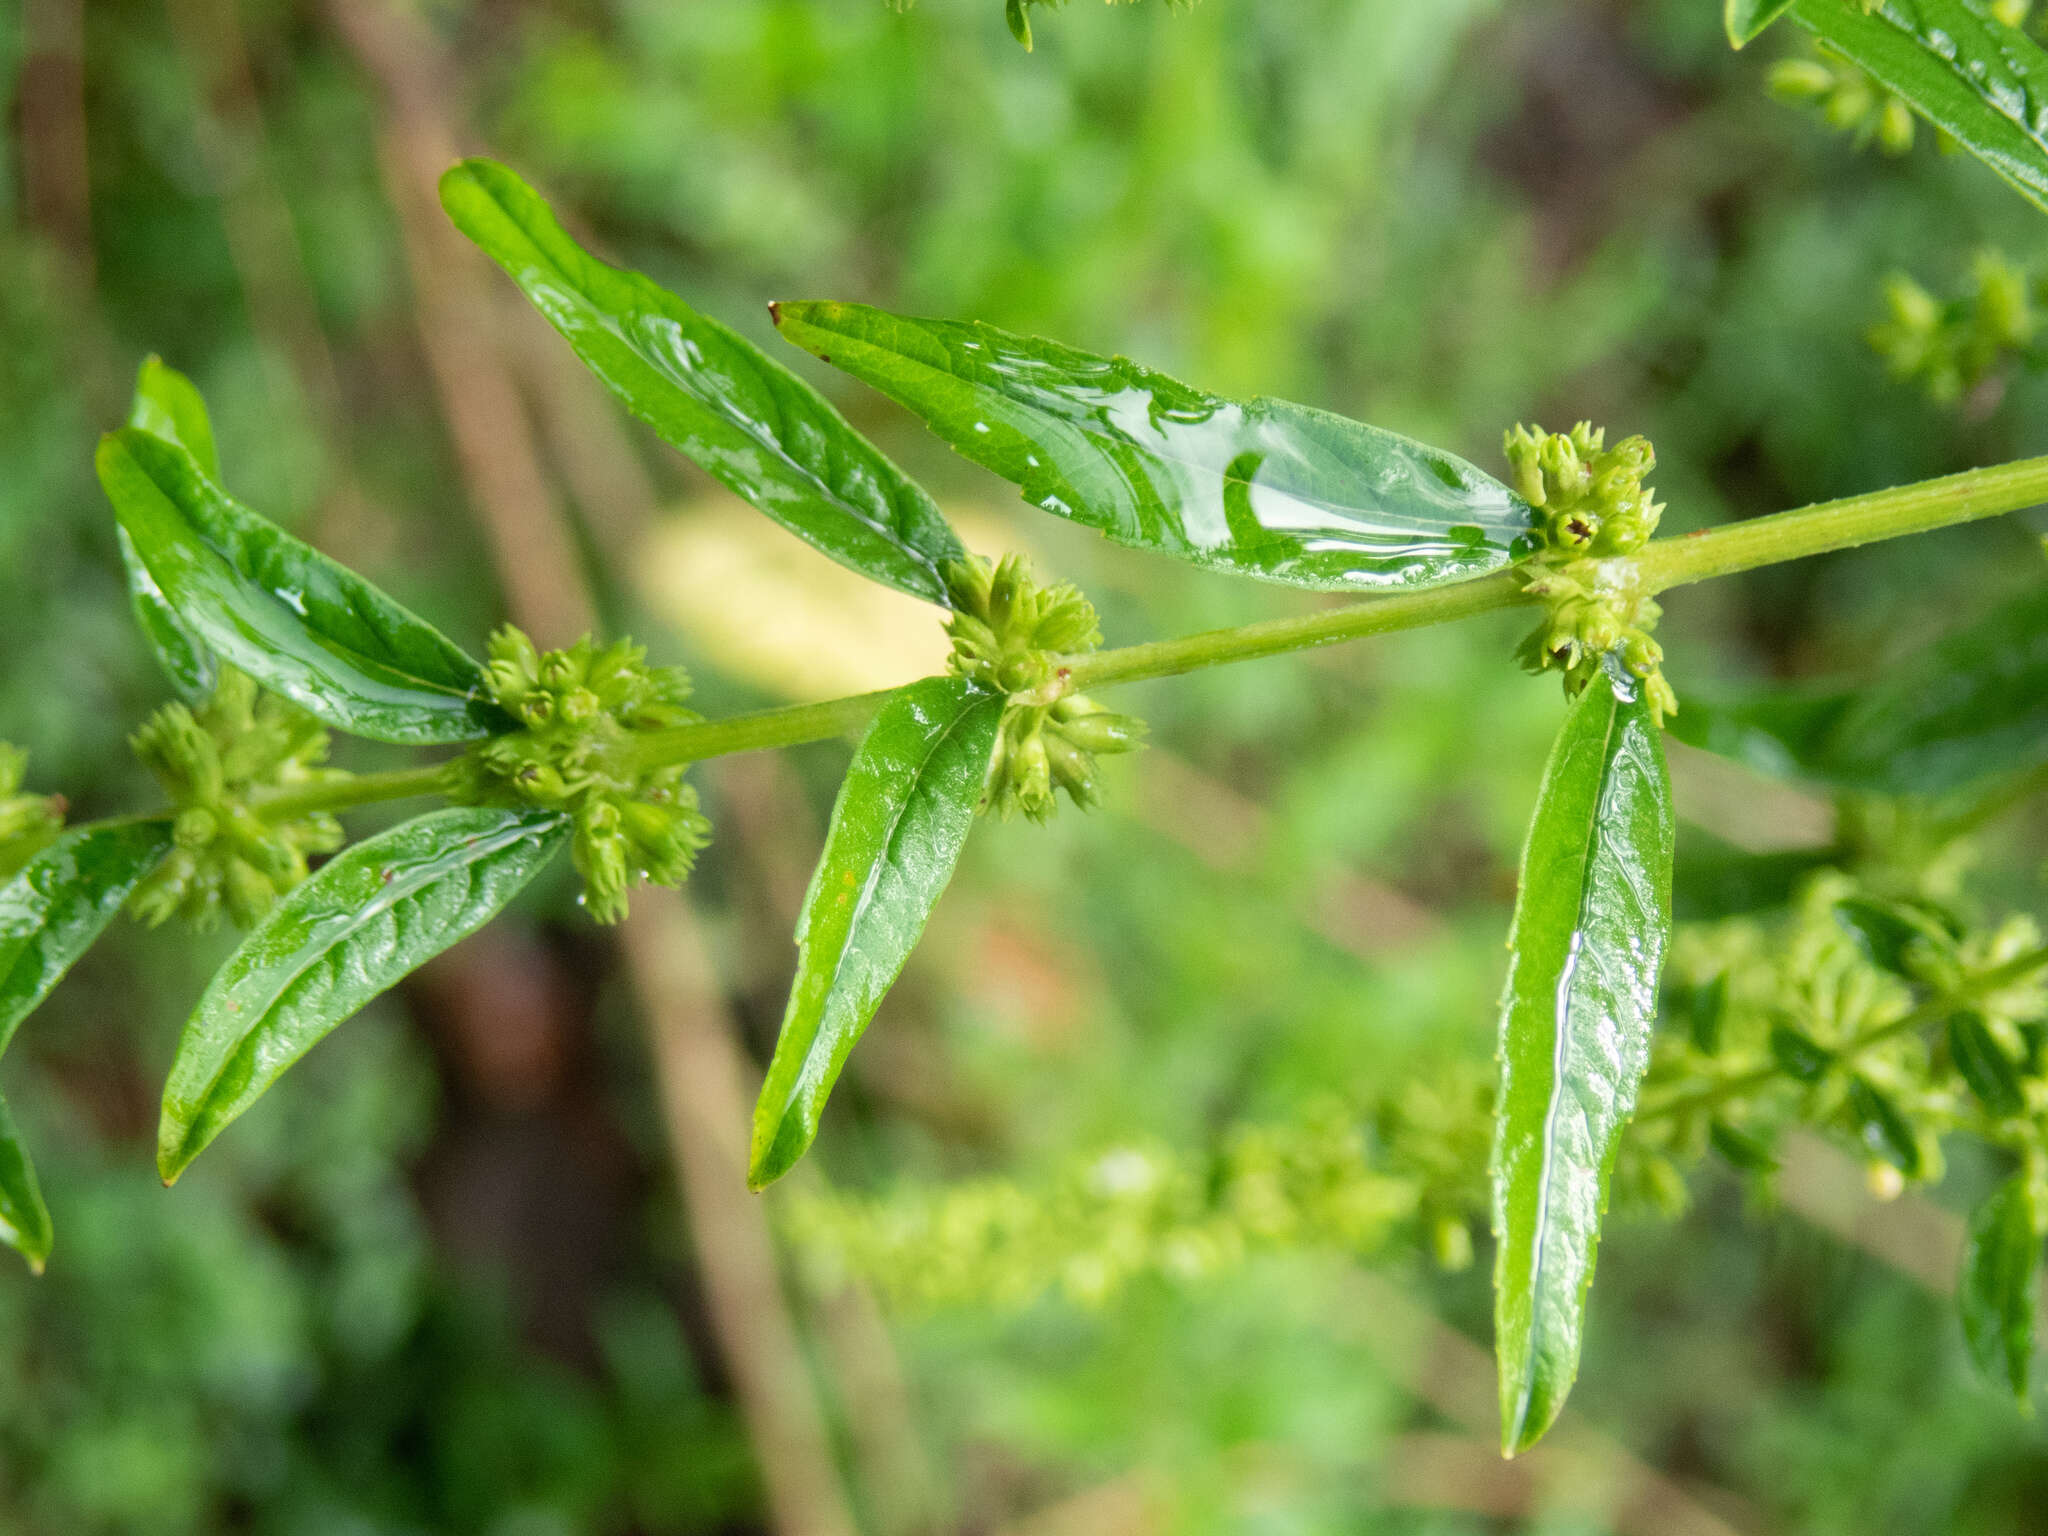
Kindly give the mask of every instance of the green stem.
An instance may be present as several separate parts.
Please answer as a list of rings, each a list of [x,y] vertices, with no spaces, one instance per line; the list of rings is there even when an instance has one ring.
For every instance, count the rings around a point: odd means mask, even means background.
[[[1650,592],[2025,509],[2048,500],[2048,457],[2040,457],[1824,503],[1654,543],[1633,557]],[[1379,597],[1292,616],[1067,658],[1063,681],[1073,691],[1151,679],[1455,620],[1524,603],[1520,574],[1511,570],[1441,588]],[[866,726],[893,689],[649,732],[635,747],[640,766],[678,764],[745,751],[790,746],[852,734]],[[273,818],[322,812],[435,792],[439,766],[370,776],[278,795],[258,807]]]

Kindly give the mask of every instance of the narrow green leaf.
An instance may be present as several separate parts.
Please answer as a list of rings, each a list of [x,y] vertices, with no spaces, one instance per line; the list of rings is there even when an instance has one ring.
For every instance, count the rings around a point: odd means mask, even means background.
[[[133,608],[138,624],[173,683],[188,699],[201,700],[211,693],[218,679],[218,664],[204,642],[182,622],[135,551],[126,529],[118,526],[116,532]],[[210,478],[220,479],[219,461],[211,423],[202,397],[190,380],[152,355],[141,366],[127,425],[183,447]]]
[[[701,315],[641,274],[608,265],[587,254],[561,226],[543,199],[504,166],[476,158],[451,168],[440,183],[443,205],[456,226],[507,272],[598,378],[636,415],[720,482],[823,553],[866,576],[942,606],[949,600],[941,566],[963,553],[957,537],[931,498],[844,420],[818,392],[730,329]]]
[[[1873,1154],[1896,1167],[1909,1178],[1919,1176],[1922,1169],[1921,1149],[1910,1124],[1891,1098],[1859,1074],[1851,1076],[1848,1085],[1848,1104],[1864,1144]]]
[[[42,1274],[53,1243],[53,1228],[35,1171],[4,1098],[0,1098],[0,1243],[20,1253],[33,1273]]]
[[[1790,7],[1792,0],[1725,0],[1724,23],[1731,45],[1738,50],[1759,35]]]
[[[2048,55],[2023,31],[1996,21],[1970,0],[1887,0],[1866,6],[1865,0],[1794,0],[1791,15],[1976,155],[2038,207],[2048,210]]]
[[[555,813],[453,807],[422,816],[344,850],[284,898],[229,958],[208,987],[183,1031],[166,1086],[159,1134],[158,1169],[172,1182],[209,1142],[256,1101],[288,1068],[334,1027],[424,962],[492,919],[566,842],[567,819]]]
[[[1958,1290],[1958,1302],[1966,1341],[1975,1364],[1986,1379],[2012,1392],[2023,1403],[2029,1400],[2042,1240],[2030,1188],[2024,1174],[2007,1182],[1981,1205],[1971,1220]]]
[[[957,678],[931,678],[901,691],[882,709],[857,750],[835,804],[825,849],[807,894],[797,930],[798,968],[779,1037],[754,1116],[748,1181],[757,1190],[786,1173],[813,1143],[828,1096],[848,1056],[906,961],[955,867],[983,792],[1005,700]]]
[[[1942,793],[2048,761],[2048,584],[2021,595],[1862,682],[1746,691],[1684,687],[1685,709],[1671,721],[1679,738],[1779,777],[1804,777],[1838,788],[1897,795]]]
[[[1505,1452],[1512,1455],[1534,1443],[1555,1419],[1576,1374],[1585,1305],[1614,1158],[1648,1061],[1659,975],[1670,925],[1673,825],[1670,791],[1659,734],[1639,693],[1602,672],[1573,706],[1547,764],[1523,858],[1500,1031],[1502,1080],[1493,1159],[1496,1329]]]
[[[1905,904],[1857,896],[1837,902],[1832,915],[1870,961],[1885,971],[1910,980],[1915,974],[1910,960],[1915,941],[1953,953],[1953,941],[1933,918]]]
[[[20,1023],[35,1009],[101,933],[138,883],[160,863],[172,843],[167,820],[79,827],[60,835],[0,887],[0,1050],[4,1050]]]
[[[1840,853],[1829,847],[1800,848],[1754,853],[1721,839],[1692,824],[1681,821],[1674,879],[1674,914],[1678,923],[1714,921],[1786,906],[1805,879],[1822,868],[1840,865]]]
[[[1718,1054],[1721,1047],[1728,997],[1728,973],[1723,971],[1716,974],[1709,982],[1693,988],[1688,1000],[1688,1011],[1691,1038],[1695,1049],[1706,1055]]]
[[[446,637],[364,580],[237,503],[203,473],[191,455],[175,444],[130,427],[104,437],[96,458],[100,479],[141,562],[183,625],[224,659],[336,727],[357,735],[401,743],[455,742],[485,736],[512,724],[487,700],[482,667]]]
[[[2016,1116],[2025,1110],[2024,1088],[2016,1065],[1993,1036],[1982,1014],[1967,1009],[1952,1016],[1948,1025],[1949,1055],[1959,1074],[1986,1111],[1996,1117]]]
[[[1835,1053],[1817,1042],[1811,1036],[1796,1028],[1782,1024],[1773,1026],[1768,1035],[1769,1049],[1779,1068],[1797,1081],[1809,1084],[1817,1082],[1835,1065]]]
[[[1769,1173],[1779,1168],[1778,1160],[1767,1145],[1758,1139],[1717,1118],[1710,1125],[1709,1134],[1712,1144],[1731,1165],[1745,1172]]]
[[[1448,453],[1324,411],[1264,397],[1241,403],[1200,392],[1120,358],[1106,358],[979,324],[910,318],[851,303],[789,303],[775,307],[785,337],[878,389],[919,416],[959,453],[1019,486],[1026,501],[1131,547],[1159,552],[1208,568],[1319,590],[1429,587],[1499,569],[1533,549],[1533,513],[1509,488]]]

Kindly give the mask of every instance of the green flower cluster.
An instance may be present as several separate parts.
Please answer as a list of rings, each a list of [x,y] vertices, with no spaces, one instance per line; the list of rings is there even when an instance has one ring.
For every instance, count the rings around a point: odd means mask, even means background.
[[[951,563],[946,571],[954,613],[946,628],[954,647],[948,665],[957,675],[1010,697],[987,779],[986,801],[1006,817],[1019,811],[1036,821],[1045,822],[1056,808],[1055,790],[1063,790],[1084,810],[1100,801],[1095,758],[1133,750],[1143,744],[1144,726],[1138,719],[1107,711],[1084,695],[1064,692],[1061,657],[1096,649],[1102,638],[1094,608],[1072,584],[1036,585],[1023,558],[1012,555],[995,564],[975,555]]]
[[[196,708],[175,702],[158,709],[131,738],[131,747],[162,787],[175,809],[174,846],[162,864],[137,887],[129,905],[139,920],[156,927],[177,913],[203,930],[217,926],[223,909],[237,926],[252,927],[268,913],[278,897],[307,877],[309,855],[334,852],[345,840],[339,821],[326,813],[275,821],[262,815],[262,798],[268,792],[346,779],[346,772],[321,767],[329,750],[329,734],[315,718],[281,698],[263,693],[249,676],[224,667],[212,695]]]
[[[1021,1308],[1054,1291],[1079,1305],[1098,1306],[1144,1276],[1189,1284],[1241,1265],[1255,1251],[1312,1247],[1360,1255],[1376,1250],[1417,1215],[1416,1184],[1374,1169],[1359,1119],[1332,1102],[1292,1125],[1241,1125],[1212,1157],[1187,1158],[1155,1143],[1121,1145],[1069,1164],[1042,1185],[990,1178],[878,1198],[812,1193],[791,1202],[786,1219],[800,1255],[825,1282],[858,1275],[904,1306],[929,1309],[978,1303]]]
[[[2028,357],[2038,329],[2036,281],[1999,251],[1986,249],[1974,255],[1966,288],[1958,298],[1943,302],[1908,274],[1894,273],[1884,282],[1885,319],[1868,330],[1867,339],[1897,380],[1917,383],[1934,402],[1955,403],[2015,357]]]
[[[1610,656],[1640,682],[1658,719],[1677,710],[1677,700],[1661,672],[1662,650],[1651,634],[1662,611],[1642,586],[1633,555],[1651,539],[1664,511],[1643,482],[1656,460],[1649,441],[1635,435],[1607,449],[1604,432],[1583,421],[1566,434],[1518,425],[1505,435],[1504,449],[1516,491],[1541,515],[1541,552],[1524,569],[1524,594],[1546,603],[1546,617],[1518,648],[1518,659],[1529,672],[1562,671],[1568,695],[1580,692]]]
[[[646,666],[644,649],[623,639],[599,650],[587,635],[570,647],[541,653],[521,630],[505,625],[490,639],[488,674],[491,697],[523,727],[479,743],[451,765],[447,792],[457,801],[559,810],[573,820],[572,858],[584,882],[583,903],[598,922],[622,921],[633,882],[680,886],[711,831],[694,788],[683,781],[687,765],[647,766],[634,751],[638,734],[694,722],[701,717],[687,707],[692,685],[683,668]]]
[[[0,879],[8,878],[37,854],[61,829],[67,807],[64,798],[23,793],[28,757],[27,751],[0,741]]]
[[[1885,155],[1902,156],[1913,148],[1917,128],[1911,106],[1857,65],[1823,52],[1807,57],[1783,60],[1772,66],[1767,79],[1767,88],[1776,99],[1791,105],[1817,109],[1830,128],[1851,135],[1857,149],[1874,142]]]

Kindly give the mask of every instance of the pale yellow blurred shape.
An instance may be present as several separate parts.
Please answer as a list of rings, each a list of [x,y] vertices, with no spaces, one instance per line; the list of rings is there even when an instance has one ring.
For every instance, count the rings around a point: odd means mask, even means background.
[[[943,670],[948,650],[941,609],[864,578],[837,564],[737,498],[720,494],[689,501],[650,524],[637,549],[634,569],[641,599],[723,673],[792,700],[820,699],[893,686]],[[970,549],[984,553],[1024,550],[1010,521],[980,510],[949,508],[946,514]]]

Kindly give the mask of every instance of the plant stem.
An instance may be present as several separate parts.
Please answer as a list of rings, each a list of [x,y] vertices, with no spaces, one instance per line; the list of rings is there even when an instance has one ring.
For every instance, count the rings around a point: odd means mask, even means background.
[[[1633,558],[1650,592],[2017,511],[2048,501],[2048,457],[2040,457],[1846,498],[1652,543]],[[1072,691],[1145,680],[1451,621],[1524,603],[1520,574],[1511,570],[1440,588],[1378,597],[1303,614],[1070,657],[1062,680]],[[774,709],[647,733],[635,746],[635,761],[642,767],[684,763],[740,752],[795,745],[852,734],[869,723],[893,689]],[[273,819],[432,793],[438,786],[439,766],[369,776],[280,794],[257,807]]]

